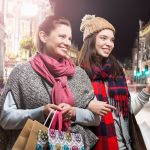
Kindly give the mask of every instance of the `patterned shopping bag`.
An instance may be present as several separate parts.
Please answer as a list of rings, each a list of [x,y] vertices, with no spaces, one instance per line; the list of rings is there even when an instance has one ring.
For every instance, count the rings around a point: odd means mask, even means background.
[[[39,130],[38,137],[36,150],[49,150],[48,141],[48,136],[46,131]]]
[[[62,112],[56,112],[54,119],[53,118],[51,125],[51,129],[49,126],[48,131],[48,135],[49,149],[52,150],[84,150],[84,146],[82,137],[80,133],[71,133],[70,130],[64,131],[62,131],[62,125],[63,127],[62,122],[63,124],[62,119]],[[56,121],[58,125],[58,130],[54,129],[56,128]]]
[[[36,150],[49,150],[48,139],[47,129],[46,131],[41,129],[38,131],[37,143],[36,146]],[[49,117],[50,119],[51,112],[50,112],[44,123],[44,127],[48,121]],[[53,117],[54,119],[54,117],[56,113],[56,112],[55,110]],[[49,127],[51,125],[50,123]]]
[[[73,133],[61,131],[53,129],[49,129],[48,134],[48,138],[49,146],[50,150],[84,150],[83,139],[82,140],[81,134],[77,133]]]
[[[71,133],[70,130],[66,131],[62,131],[62,112],[56,111],[55,112],[52,118],[48,128],[48,131],[45,131],[39,130],[37,143],[36,150],[85,150],[84,147],[83,141],[82,137],[80,133]],[[50,113],[46,120],[44,124],[45,125],[50,116]],[[58,125],[58,130],[54,129],[56,128],[56,125]]]

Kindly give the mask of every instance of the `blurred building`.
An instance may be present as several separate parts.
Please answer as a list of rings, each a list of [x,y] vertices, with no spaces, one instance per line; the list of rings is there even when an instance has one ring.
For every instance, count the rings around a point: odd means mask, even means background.
[[[6,34],[4,28],[4,0],[1,0],[0,3],[0,91],[3,85],[3,81],[4,71],[4,60],[5,46],[5,38]]]
[[[150,76],[150,69],[149,71],[150,67],[150,21],[145,25],[143,26],[141,21],[140,23],[140,27],[139,34],[138,38],[137,38],[134,46],[132,51],[133,53],[133,68],[136,76],[136,74],[138,69],[139,73],[139,77],[142,79],[143,78],[144,80],[148,80]],[[147,69],[147,73],[145,72]]]
[[[69,48],[68,54],[72,60],[76,63],[79,51],[77,46],[73,44],[72,43],[70,50]]]
[[[23,1],[19,0],[5,0],[5,13],[6,11],[5,18],[5,25],[6,31],[8,36],[6,40],[6,52],[8,57],[11,58],[15,58],[19,56],[20,54],[20,42],[21,40],[30,36],[34,36],[36,30],[39,23],[45,16],[51,13],[51,9],[49,1],[47,0],[41,1],[43,0],[27,0]]]
[[[140,41],[141,57],[141,70],[144,71],[147,69],[147,71],[146,80],[150,80],[150,21],[143,27],[142,28],[140,32]]]
[[[8,76],[11,69],[12,69],[16,62],[20,61],[20,41],[29,37],[34,37],[35,32],[40,22],[48,15],[53,14],[52,8],[49,2],[49,0],[20,0],[0,0],[0,87],[3,82],[4,78]],[[24,7],[22,6],[26,6],[26,8]]]

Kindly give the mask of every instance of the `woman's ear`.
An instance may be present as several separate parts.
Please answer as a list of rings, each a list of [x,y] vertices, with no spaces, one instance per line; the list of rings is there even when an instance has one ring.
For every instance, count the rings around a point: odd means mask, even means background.
[[[40,40],[44,43],[46,43],[47,37],[47,36],[44,31],[39,31],[39,36]]]

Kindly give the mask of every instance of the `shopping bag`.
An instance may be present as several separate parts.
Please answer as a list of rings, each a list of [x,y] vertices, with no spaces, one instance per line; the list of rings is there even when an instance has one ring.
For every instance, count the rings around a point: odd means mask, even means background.
[[[42,129],[39,129],[38,134],[37,142],[36,146],[36,150],[49,150],[48,141],[48,136],[47,131],[49,130],[44,131],[46,130],[43,131]],[[45,126],[49,118],[50,118],[51,112],[50,112],[44,123],[44,127]],[[55,110],[53,117],[54,118],[56,112]],[[49,127],[51,124],[50,122],[50,124]]]
[[[67,132],[51,129],[48,131],[48,135],[49,149],[52,150],[62,150],[60,149],[69,150],[84,150],[84,146],[82,137],[80,133],[73,133]]]
[[[146,150],[146,146],[144,140],[140,129],[138,125],[135,117],[133,113],[129,113],[129,131],[131,139],[131,146],[133,150]]]
[[[38,133],[38,137],[37,141],[36,150],[50,150],[49,146],[48,135],[48,130],[46,131],[44,131],[40,129]],[[49,128],[50,128],[54,129],[56,126],[57,121],[58,119],[57,120],[58,116],[58,112],[56,111],[55,110],[52,118],[49,124]],[[58,128],[60,132],[62,129],[62,124],[59,123],[61,122],[62,122],[62,116],[60,116],[61,121],[58,122],[59,124],[58,123]],[[52,112],[50,112],[45,122],[44,121],[44,125],[45,125],[50,117],[51,113]]]
[[[37,141],[36,150],[49,150],[48,142],[48,138],[47,131],[45,131],[39,130],[38,137]]]
[[[49,125],[48,132],[48,139],[49,149],[52,150],[62,150],[60,149],[67,150],[84,150],[84,146],[82,137],[80,133],[71,133],[71,132],[68,127],[67,131],[62,131],[63,124],[62,117],[62,112],[58,112],[57,110],[56,116],[55,116],[53,120],[52,118],[51,128]],[[56,124],[58,124],[58,130],[54,129],[56,128]]]
[[[24,150],[27,142],[28,140],[28,138],[32,128],[34,122],[30,119],[28,119],[22,130],[17,139],[12,149],[13,150]]]
[[[29,137],[27,143],[25,147],[25,150],[36,150],[36,146],[38,137],[39,130],[41,130],[47,132],[48,128],[44,125],[35,120],[32,127]]]
[[[55,111],[50,123],[47,131],[43,131],[40,129],[39,131],[37,143],[36,150],[62,150],[60,149],[67,150],[84,150],[84,146],[82,137],[80,133],[71,133],[70,130],[67,125],[66,122],[63,122],[62,117],[62,112],[58,111]],[[67,131],[62,131],[63,127],[64,124],[67,128]],[[49,113],[49,115],[44,124],[45,124],[50,115]],[[56,129],[57,127],[58,129],[58,130]]]

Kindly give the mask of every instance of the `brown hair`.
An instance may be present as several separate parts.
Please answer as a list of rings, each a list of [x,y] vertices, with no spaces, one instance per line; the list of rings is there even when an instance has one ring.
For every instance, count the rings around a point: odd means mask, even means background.
[[[66,25],[71,27],[71,25],[69,21],[70,20],[68,20],[63,17],[61,17],[53,15],[51,16],[47,16],[43,22],[39,25],[36,35],[36,39],[35,46],[38,51],[42,52],[43,48],[43,46],[44,46],[42,41],[41,41],[39,37],[39,33],[40,31],[44,31],[45,33],[45,34],[49,35],[53,29],[54,30],[56,27],[56,26],[61,24]]]
[[[83,44],[77,60],[77,65],[79,65],[84,68],[90,78],[91,79],[92,79],[93,73],[92,67],[95,66],[93,65],[99,66],[103,65],[103,63],[105,60],[106,59],[99,55],[98,55],[95,47],[96,37],[96,35],[99,33],[95,33],[93,34],[87,38],[85,40]],[[120,65],[116,59],[111,53],[109,57],[110,59],[111,61],[112,59],[113,67],[114,67],[113,74],[115,76],[119,75],[122,71],[121,71],[122,69]]]

